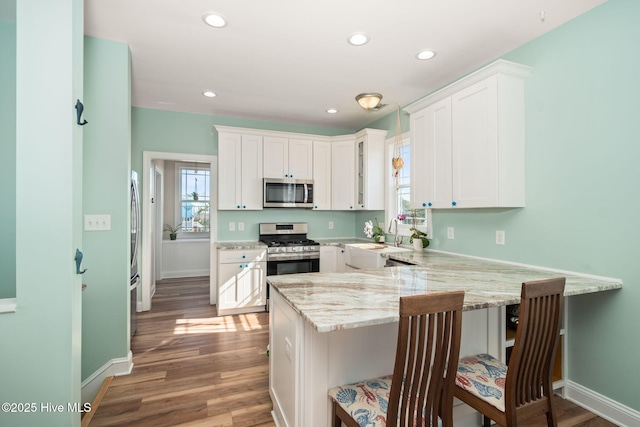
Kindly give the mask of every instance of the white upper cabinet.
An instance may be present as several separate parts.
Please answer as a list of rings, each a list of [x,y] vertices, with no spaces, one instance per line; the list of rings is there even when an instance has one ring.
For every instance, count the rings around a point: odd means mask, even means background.
[[[411,203],[413,207],[450,208],[510,207],[523,207],[525,202],[524,191],[524,80],[531,68],[500,60],[405,108],[410,114],[412,154],[411,163],[412,185]]]
[[[356,186],[355,205],[355,210],[384,210],[384,191],[385,187],[384,176],[385,172],[384,163],[384,143],[387,131],[371,129],[365,129],[356,134],[356,141],[355,146],[356,154],[355,182]]]
[[[262,169],[262,137],[255,135],[245,135],[238,133],[219,132],[218,137],[218,210],[262,210],[262,199],[263,176]]]
[[[355,206],[355,177],[356,173],[355,164],[355,152],[353,135],[342,139],[336,139],[332,144],[332,170],[331,177],[332,187],[331,191],[332,207],[333,210],[354,210]]]
[[[313,140],[296,139],[274,136],[264,136],[264,164],[263,169],[265,178],[280,178],[313,179]]]
[[[331,168],[332,164],[331,149],[331,142],[327,141],[313,141],[313,155],[314,205],[313,210],[331,210]]]

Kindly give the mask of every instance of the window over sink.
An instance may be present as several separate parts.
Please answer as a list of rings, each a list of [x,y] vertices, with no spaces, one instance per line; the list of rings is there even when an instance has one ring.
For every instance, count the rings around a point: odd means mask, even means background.
[[[431,210],[427,209],[418,209],[412,210],[410,207],[410,201],[411,185],[416,185],[411,180],[411,161],[410,138],[408,133],[402,134],[402,143],[396,148],[394,137],[386,140],[385,161],[387,174],[387,178],[385,182],[387,187],[386,196],[385,213],[386,223],[384,227],[385,232],[388,232],[390,223],[393,218],[405,218],[398,220],[398,234],[402,236],[411,236],[410,228],[413,227],[413,215],[415,212],[415,219],[418,229],[426,233],[431,237]],[[398,172],[396,181],[395,171],[392,166],[392,158],[398,155],[404,160],[404,165]],[[397,154],[394,152],[398,150]]]

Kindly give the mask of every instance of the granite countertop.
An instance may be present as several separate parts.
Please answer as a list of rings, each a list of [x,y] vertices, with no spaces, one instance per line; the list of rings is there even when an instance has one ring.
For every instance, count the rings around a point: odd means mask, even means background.
[[[266,249],[267,247],[265,244],[259,241],[220,241],[216,243],[216,248],[220,250],[230,250],[253,249]]]
[[[520,303],[521,282],[559,277],[566,277],[565,296],[605,291],[623,288],[621,280],[530,267],[434,251],[391,253],[390,258],[415,263],[415,266],[385,268],[373,270],[362,270],[344,273],[313,273],[273,276],[268,276],[267,281],[294,309],[319,332],[327,332],[393,322],[398,320],[399,296],[455,290],[465,290],[464,311]]]

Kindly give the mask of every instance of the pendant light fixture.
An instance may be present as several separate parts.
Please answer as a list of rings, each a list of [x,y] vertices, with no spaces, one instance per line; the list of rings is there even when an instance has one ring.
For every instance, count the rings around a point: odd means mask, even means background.
[[[394,155],[392,159],[393,175],[395,182],[396,190],[399,186],[399,171],[403,168],[404,164],[404,159],[400,155],[400,148],[402,144],[402,136],[400,116],[400,107],[398,104],[397,113],[396,132],[394,148]]]

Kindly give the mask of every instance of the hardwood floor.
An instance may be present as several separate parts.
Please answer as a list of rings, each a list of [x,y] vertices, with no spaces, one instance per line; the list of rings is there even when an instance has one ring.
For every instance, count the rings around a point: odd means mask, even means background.
[[[91,421],[90,426],[147,426],[276,427],[270,415],[272,406],[268,391],[268,359],[265,354],[268,341],[268,313],[258,313],[219,317],[215,316],[215,307],[209,305],[209,278],[165,280],[158,283],[151,312],[139,313],[137,331],[132,343],[134,368],[130,375],[114,378]]]
[[[88,425],[92,427],[104,426],[263,427],[276,427],[270,415],[272,406],[268,391],[268,359],[265,355],[268,338],[268,314],[260,313],[219,317],[215,316],[215,307],[209,305],[209,278],[163,280],[157,284],[152,311],[138,314],[138,330],[132,344],[134,367],[131,375],[114,378]],[[559,426],[610,427],[616,426],[568,401],[557,398]],[[545,417],[541,417],[520,425],[524,427],[546,427]]]

